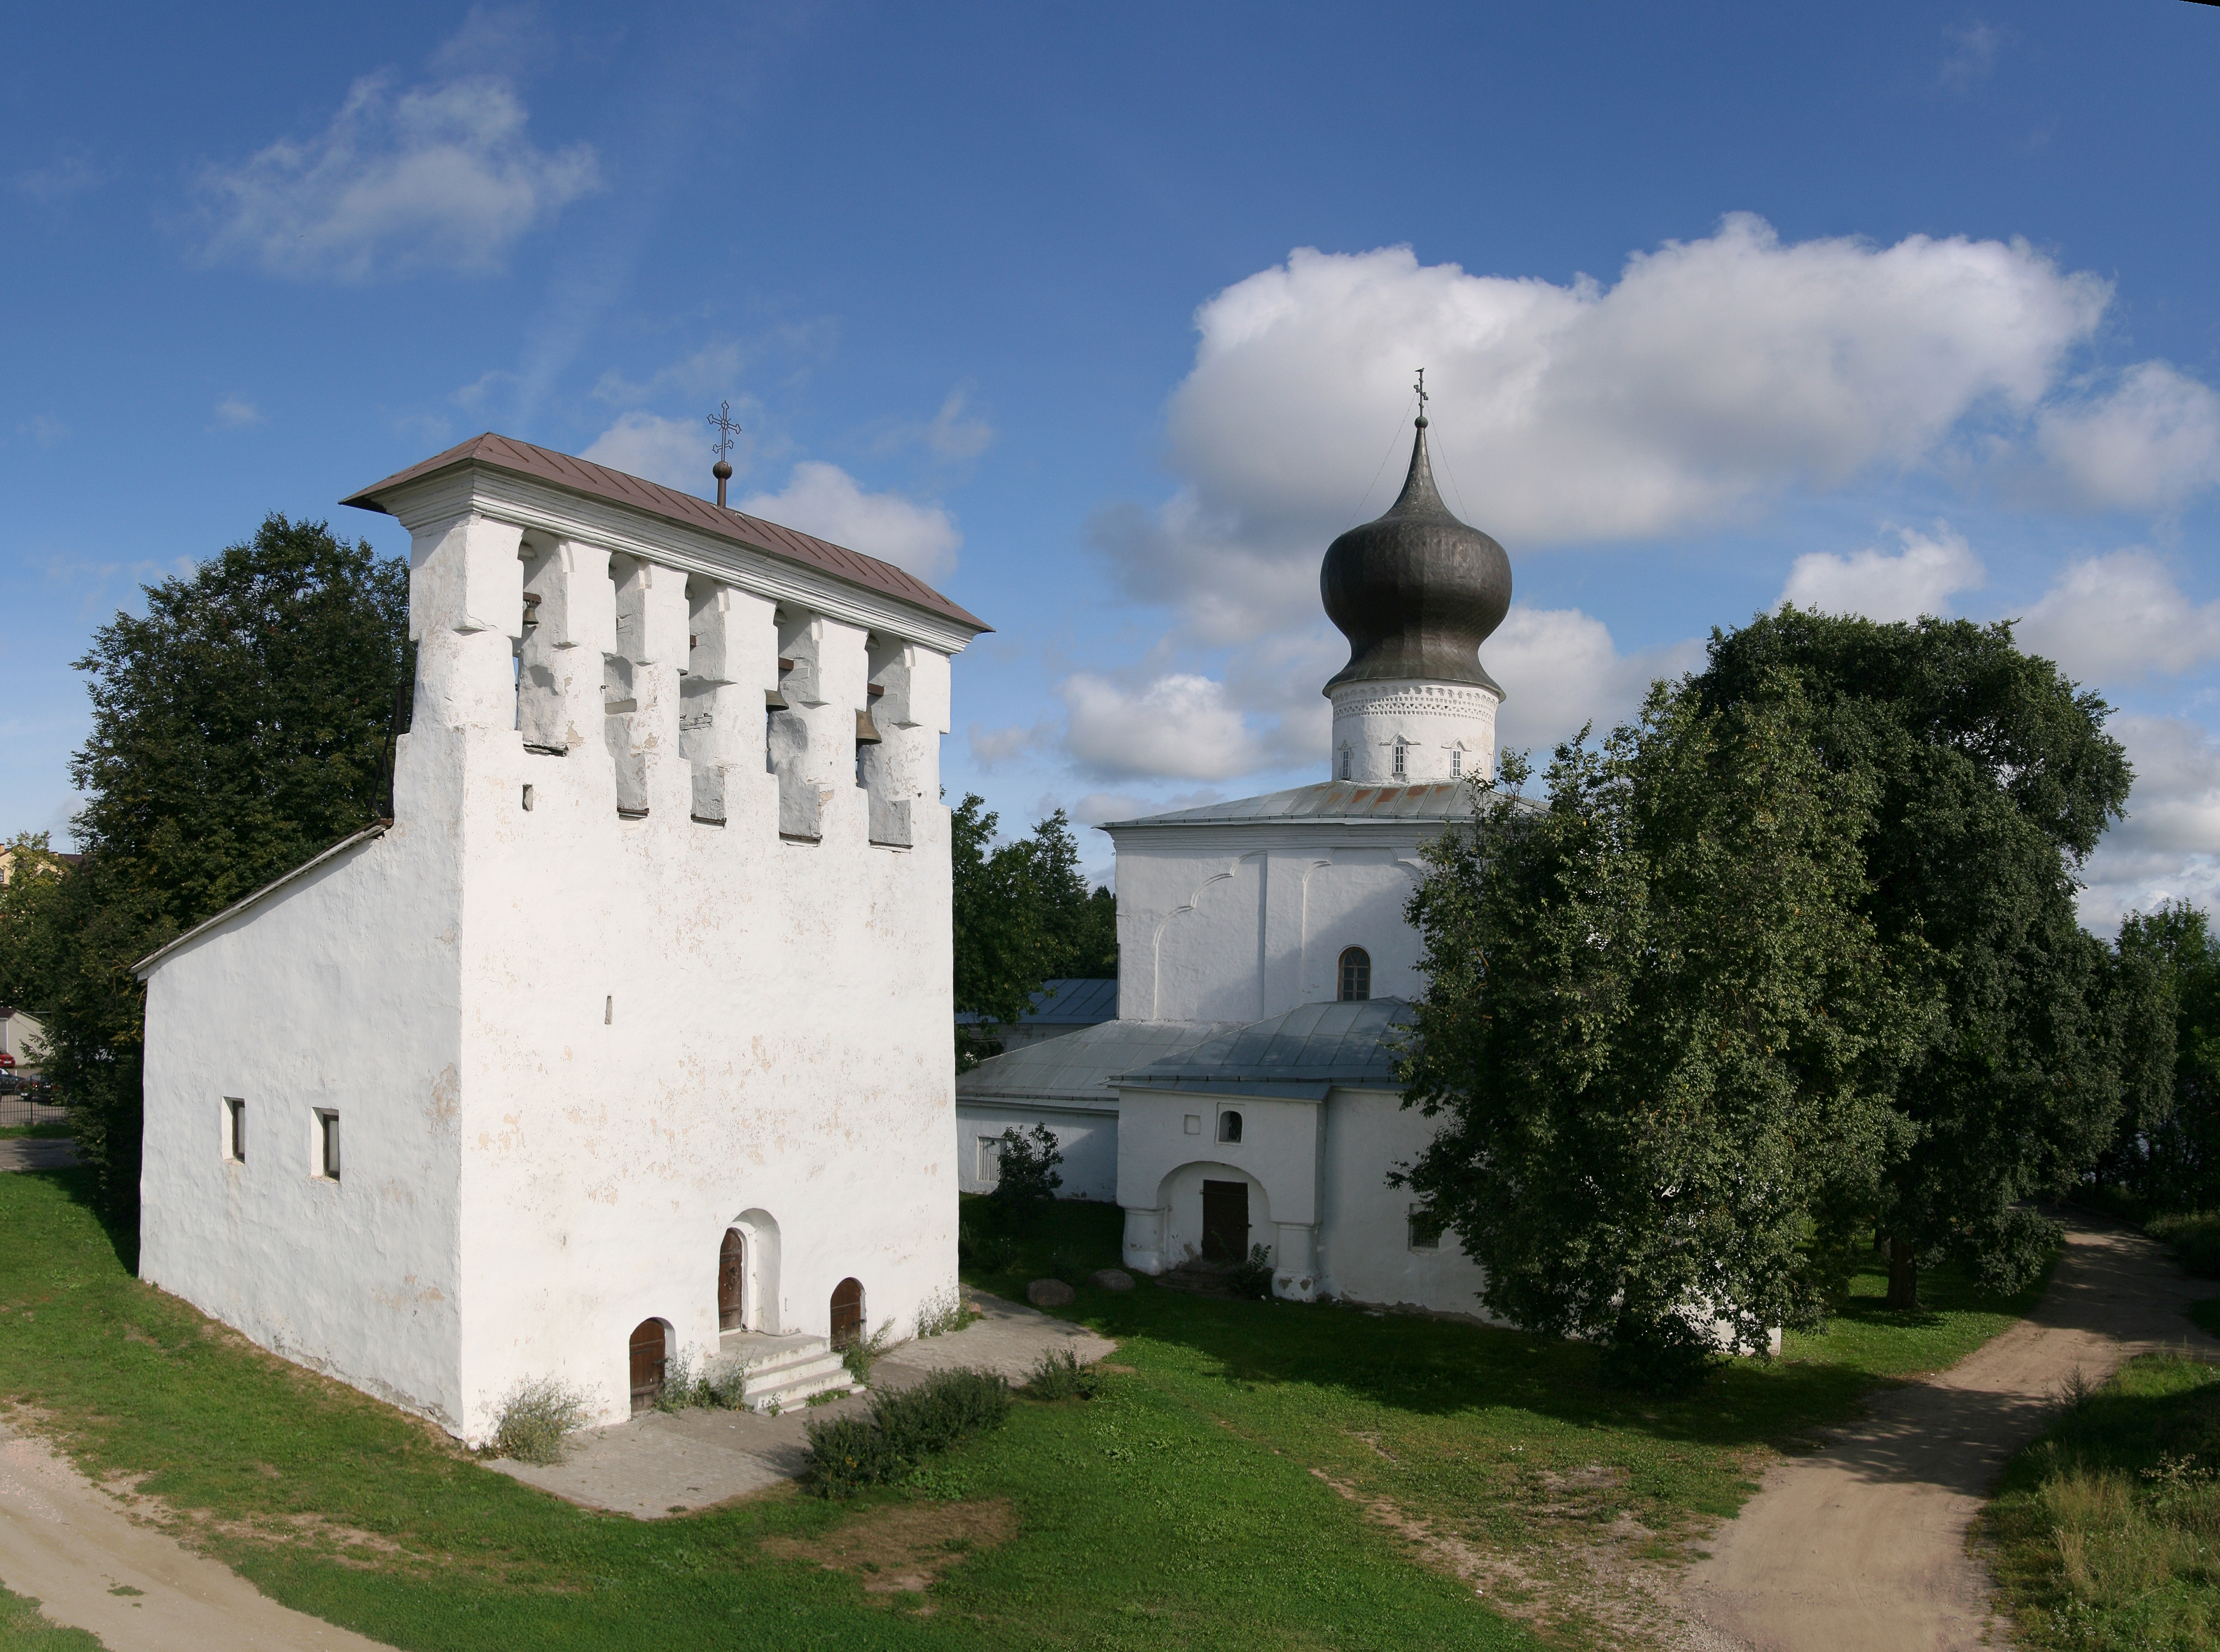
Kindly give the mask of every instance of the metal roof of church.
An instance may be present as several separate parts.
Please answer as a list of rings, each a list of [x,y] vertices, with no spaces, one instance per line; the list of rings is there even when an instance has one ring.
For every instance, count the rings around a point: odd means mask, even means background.
[[[1115,1107],[1118,1075],[1218,1035],[1239,1030],[1238,1023],[1111,1020],[990,1058],[956,1079],[957,1094],[963,1100],[1059,1100],[1087,1103],[1107,1109]]]
[[[1019,1025],[1094,1025],[1117,1017],[1118,980],[1114,977],[1051,978],[1032,994],[1028,1008],[1019,1016]],[[975,1025],[982,1019],[975,1012],[958,1012],[954,1019],[958,1025]]]
[[[1132,820],[1102,823],[1106,832],[1138,826],[1236,824],[1292,820],[1374,823],[1395,820],[1469,820],[1473,817],[1472,798],[1464,782],[1453,782],[1398,787],[1366,785],[1348,782],[1331,782]]]
[[[580,458],[488,432],[379,481],[340,502],[346,505],[390,514],[379,496],[445,471],[475,464],[518,474],[573,492],[631,508],[824,572],[939,614],[982,632],[992,629],[966,610],[890,563],[654,483]]]
[[[1401,1090],[1396,1070],[1404,1035],[1415,1019],[1410,1005],[1401,999],[1384,998],[1357,1001],[1311,1003],[1182,1048],[1119,1077],[1119,1088],[1164,1089],[1188,1093],[1250,1094],[1320,1100],[1334,1088]]]

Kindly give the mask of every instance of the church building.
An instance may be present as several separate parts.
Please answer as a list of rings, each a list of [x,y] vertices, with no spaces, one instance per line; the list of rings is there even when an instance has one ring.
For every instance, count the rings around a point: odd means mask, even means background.
[[[1432,480],[1422,412],[1402,492],[1388,513],[1337,538],[1320,570],[1325,609],[1351,645],[1349,662],[1323,689],[1334,714],[1326,780],[1288,790],[1106,825],[1115,845],[1120,975],[1118,1020],[988,1060],[957,1081],[964,1187],[992,1186],[994,1142],[1006,1125],[1045,1123],[1065,1145],[1068,1195],[1114,1199],[1125,1210],[1125,1260],[1134,1270],[1157,1275],[1195,1259],[1239,1261],[1261,1244],[1273,1261],[1275,1292],[1477,1313],[1481,1271],[1386,1178],[1424,1149],[1434,1125],[1400,1105],[1397,1044],[1419,982],[1419,937],[1404,916],[1428,839],[1472,813],[1471,779],[1493,774],[1495,711],[1504,692],[1481,664],[1478,650],[1508,611],[1512,570],[1502,545],[1450,513]]]
[[[588,1393],[603,1422],[652,1401],[671,1360],[741,1362],[751,1402],[789,1404],[846,1381],[833,1345],[883,1324],[907,1336],[922,1305],[956,1286],[949,813],[939,802],[939,739],[949,728],[951,662],[984,627],[962,608],[889,564],[577,458],[489,433],[387,478],[346,502],[396,516],[409,530],[414,717],[397,745],[391,820],[376,824],[176,940],[138,966],[147,985],[141,1275],[274,1350],[483,1442],[517,1383],[551,1377]]]

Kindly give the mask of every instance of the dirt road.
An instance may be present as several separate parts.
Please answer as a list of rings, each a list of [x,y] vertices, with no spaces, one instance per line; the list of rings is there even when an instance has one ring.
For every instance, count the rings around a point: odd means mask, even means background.
[[[387,1652],[382,1644],[273,1603],[228,1568],[128,1518],[114,1499],[94,1487],[43,1443],[0,1426],[0,1580],[18,1594],[34,1597],[54,1622],[90,1630],[113,1652]]]
[[[1709,1559],[1691,1571],[1681,1598],[1684,1610],[1737,1644],[1762,1652],[1952,1652],[1980,1646],[1988,1619],[1986,1575],[1966,1547],[1967,1529],[2011,1456],[2042,1429],[2052,1394],[2076,1368],[2096,1381],[2130,1355],[2187,1344],[2192,1351],[2220,1358],[2220,1343],[2197,1331],[2183,1314],[2186,1303],[2215,1294],[2214,1284],[2186,1277],[2160,1245],[2120,1227],[2075,1219],[2051,1284],[2034,1315],[1947,1371],[1875,1399],[1867,1417],[1816,1452],[1777,1464],[1739,1516],[1715,1534]]]

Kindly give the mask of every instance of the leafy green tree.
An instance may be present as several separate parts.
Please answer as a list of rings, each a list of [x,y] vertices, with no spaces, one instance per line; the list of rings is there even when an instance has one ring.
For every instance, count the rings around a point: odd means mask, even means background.
[[[2155,913],[2130,914],[2123,924],[2116,946],[2125,967],[2142,961],[2154,972],[2173,1014],[2173,1059],[2170,1075],[2171,1110],[2162,1118],[2128,1117],[2099,1173],[2104,1182],[2124,1187],[2156,1210],[2198,1210],[2220,1208],[2220,941],[2211,933],[2206,913],[2189,903],[2163,903]]]
[[[982,1016],[982,1023],[957,1029],[957,1068],[963,1072],[998,1050],[996,1030],[1021,1016],[1045,980],[1074,975],[1116,974],[1115,903],[1107,889],[1088,890],[1068,819],[1061,809],[1038,823],[1032,836],[994,845],[999,819],[976,794],[968,794],[951,813],[955,1008]]]
[[[273,513],[246,543],[232,545],[191,572],[147,588],[146,617],[118,614],[76,664],[90,675],[94,729],[70,769],[86,804],[72,825],[84,860],[20,926],[9,913],[6,990],[46,1007],[57,1090],[70,1105],[81,1152],[97,1171],[107,1205],[118,1215],[135,1208],[140,1125],[144,992],[130,972],[135,960],[390,810],[390,768],[400,688],[412,678],[405,564],[334,538],[325,523],[294,523]]]
[[[1506,753],[1500,782],[1477,789],[1476,818],[1428,845],[1429,874],[1410,903],[1427,978],[1404,1072],[1407,1099],[1442,1125],[1406,1179],[1487,1271],[1486,1304],[1516,1324],[1604,1342],[1619,1374],[1643,1386],[1677,1386],[1700,1373],[1719,1331],[1762,1348],[1768,1326],[1815,1323],[1834,1277],[1818,1236],[1843,1231],[1905,1135],[1888,1101],[1898,1073],[1918,1044],[1932,989],[1886,956],[1859,904],[1868,892],[1856,849],[1874,804],[1871,784],[1829,776],[1811,741],[1811,710],[1793,690],[1706,717],[1692,695],[1656,687],[1637,722],[1593,749],[1583,737],[1556,751],[1538,804],[1517,795],[1530,776],[1525,760]]]
[[[998,1179],[989,1198],[999,1208],[1025,1216],[1053,1199],[1063,1184],[1059,1168],[1063,1159],[1057,1137],[1044,1124],[1036,1123],[1028,1133],[1013,1126],[1003,1131],[997,1157]]]
[[[1871,797],[1855,838],[1864,887],[1858,909],[1893,957],[1932,953],[1944,1008],[1896,1088],[1896,1106],[1911,1138],[1874,1189],[1874,1220],[1890,1247],[1890,1305],[1914,1307],[1922,1259],[1955,1255],[1992,1287],[2008,1290],[2034,1276],[2056,1235],[2024,1202],[2066,1191],[2113,1139],[2123,1117],[2154,1124],[2167,1104],[2155,1042],[2166,1034],[2150,970],[2130,966],[2080,926],[2074,907],[2078,870],[2126,801],[2131,776],[2123,748],[2104,732],[2107,705],[2013,643],[2010,625],[1931,620],[1888,625],[1784,608],[1733,633],[1715,633],[1694,689],[1707,714],[1733,713],[1763,703],[1792,682],[1812,708],[1814,741],[1831,782]]]

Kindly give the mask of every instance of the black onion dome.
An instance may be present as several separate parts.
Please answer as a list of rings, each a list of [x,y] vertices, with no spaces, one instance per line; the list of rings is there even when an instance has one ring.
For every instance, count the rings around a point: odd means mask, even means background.
[[[1409,471],[1400,498],[1381,517],[1349,530],[1332,541],[1321,566],[1320,583],[1325,610],[1352,645],[1350,660],[1325,688],[1363,680],[1427,679],[1473,684],[1504,695],[1478,661],[1479,646],[1504,620],[1512,591],[1509,557],[1495,539],[1456,520],[1442,502],[1431,476],[1425,437],[1426,419],[1419,417]]]

